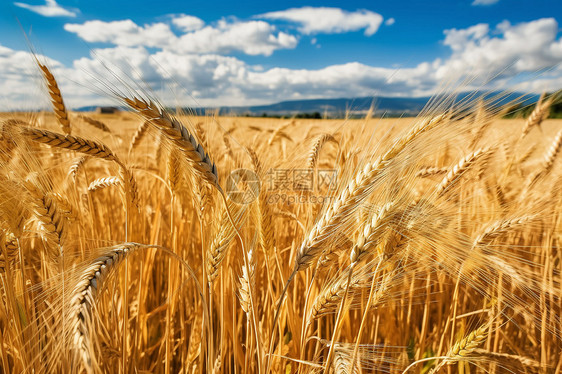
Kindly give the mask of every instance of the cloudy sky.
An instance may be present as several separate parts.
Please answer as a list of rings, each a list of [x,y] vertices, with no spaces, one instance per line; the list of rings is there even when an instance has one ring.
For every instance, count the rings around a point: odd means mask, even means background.
[[[173,1],[138,0],[134,1],[24,0],[14,2],[3,0],[0,6],[0,110],[30,108],[41,103],[42,86],[29,51],[33,49],[54,71],[68,105],[72,107],[109,103],[108,87],[116,87],[121,83],[151,91],[169,105],[207,105],[216,106],[266,104],[284,100],[370,96],[426,96],[448,87],[457,87],[461,80],[465,89],[496,88],[537,92],[562,88],[562,2],[558,0],[498,0],[320,1],[298,2],[177,0]]]

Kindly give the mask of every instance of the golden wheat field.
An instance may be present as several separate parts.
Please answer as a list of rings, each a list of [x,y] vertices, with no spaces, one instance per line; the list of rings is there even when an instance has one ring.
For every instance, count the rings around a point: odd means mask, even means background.
[[[1,115],[0,190],[0,297],[0,362],[4,372],[209,373],[560,373],[562,368],[561,341],[561,168],[562,120],[545,120],[551,100],[543,97],[529,118],[501,119],[502,110],[480,101],[466,101],[461,109],[450,110],[446,102],[431,105],[418,118],[326,120],[197,117],[166,111],[157,101],[140,96],[119,97],[132,111],[108,115],[67,112],[53,76],[42,66],[53,103],[54,113],[5,113]]]

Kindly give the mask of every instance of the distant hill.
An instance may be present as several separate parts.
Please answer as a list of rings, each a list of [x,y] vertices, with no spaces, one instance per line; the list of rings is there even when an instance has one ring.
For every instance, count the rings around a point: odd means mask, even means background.
[[[232,106],[219,108],[219,115],[240,115],[260,116],[265,114],[269,116],[290,116],[302,113],[315,113],[326,114],[331,117],[343,117],[346,113],[359,115],[366,113],[373,104],[378,115],[394,116],[401,115],[417,115],[430,100],[439,102],[441,98],[419,97],[360,97],[356,98],[314,99],[284,101],[268,105],[250,106]],[[492,92],[479,92],[461,93],[456,96],[454,102],[462,102],[468,100],[475,100],[481,97],[492,100],[495,104],[503,105],[519,100],[524,106],[538,101],[539,95],[527,95],[517,92],[507,94],[494,91]],[[188,112],[199,114],[207,114],[218,108],[206,108],[183,108]],[[89,106],[76,109],[78,111],[95,111],[96,106]]]

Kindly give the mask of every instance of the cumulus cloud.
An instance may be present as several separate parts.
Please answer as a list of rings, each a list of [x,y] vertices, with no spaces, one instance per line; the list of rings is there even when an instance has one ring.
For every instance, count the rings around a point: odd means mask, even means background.
[[[495,4],[499,2],[499,0],[474,0],[472,3],[473,6],[482,5],[487,6],[485,5],[490,5]]]
[[[83,24],[65,24],[64,29],[69,32],[75,33],[81,38],[88,42],[96,42],[109,43],[124,46],[136,46],[161,47],[174,42],[178,39],[166,23],[156,23],[151,25],[139,26],[131,20],[127,20],[107,22],[96,20],[93,21],[88,21]]]
[[[205,25],[204,21],[197,17],[189,15],[182,14],[172,18],[172,23],[181,30],[185,32],[188,32],[200,29]]]
[[[33,110],[38,109],[37,103],[41,103],[43,107],[48,107],[49,101],[33,56],[29,52],[16,50],[0,45],[0,110]],[[38,59],[49,66],[56,73],[60,73],[64,67],[60,62],[53,60],[41,55],[37,55]]]
[[[275,33],[275,27],[263,21],[232,22],[232,23],[223,20],[218,22],[216,27],[208,26],[200,30],[182,35],[179,40],[179,44],[174,47],[180,51],[186,53],[225,53],[236,50],[241,51],[249,55],[263,55],[268,56],[278,49],[291,49],[296,47],[298,41],[295,36],[282,32]]]
[[[394,24],[395,23],[395,19],[394,18],[390,18],[386,20],[385,23],[386,26],[390,26]]]
[[[14,2],[14,5],[31,11],[46,17],[76,17],[78,10],[70,10],[66,8],[62,7],[54,0],[46,0],[45,5],[32,5],[24,3],[18,2]]]
[[[228,22],[224,20],[219,21],[216,26],[208,26],[185,33],[179,36],[173,33],[168,24],[162,23],[140,26],[129,20],[107,22],[97,20],[86,22],[82,24],[67,24],[63,26],[65,30],[76,34],[81,38],[89,42],[100,42],[129,47],[140,46],[177,50],[183,53],[226,53],[234,51],[241,51],[249,55],[271,55],[275,50],[295,48],[298,42],[295,36],[282,32],[276,32],[275,27],[263,21],[240,21]],[[184,16],[171,20],[175,24],[184,26],[184,32],[187,27],[202,26],[202,22],[197,22],[195,17]]]
[[[300,31],[306,34],[321,33],[341,33],[365,29],[365,35],[370,36],[376,33],[384,18],[380,14],[367,10],[358,10],[354,12],[345,11],[339,8],[323,7],[302,7],[300,8],[293,8],[282,11],[268,12],[257,17],[262,18],[276,20],[283,20],[299,24]]]
[[[444,78],[456,73],[463,72],[482,77],[491,74],[498,74],[502,76],[512,76],[525,72],[532,72],[548,68],[562,63],[562,38],[557,39],[558,25],[554,18],[545,18],[537,20],[513,25],[506,21],[502,22],[493,30],[486,24],[479,24],[466,29],[459,30],[455,29],[446,30],[444,44],[450,47],[453,52],[450,58],[442,64],[438,71],[438,77]]]

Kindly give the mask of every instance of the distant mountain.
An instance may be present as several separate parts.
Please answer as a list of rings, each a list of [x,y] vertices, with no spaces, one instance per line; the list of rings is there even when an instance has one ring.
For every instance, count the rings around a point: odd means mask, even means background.
[[[416,115],[429,103],[446,101],[448,106],[457,103],[465,103],[483,98],[493,105],[503,105],[515,102],[526,105],[536,102],[540,96],[533,94],[529,95],[517,92],[507,93],[495,91],[491,92],[472,92],[460,93],[454,97],[370,97],[302,100],[284,101],[278,103],[267,105],[243,107],[226,107],[220,108],[220,114],[251,115],[294,115],[300,113],[310,113],[317,112],[321,114],[325,113],[331,116],[342,116],[346,114],[361,114],[367,112],[373,104],[377,115]]]
[[[384,111],[401,112],[413,114],[419,112],[427,102],[429,98],[414,98],[366,97],[359,98],[316,99],[285,101],[270,105],[254,106],[247,108],[248,111],[255,114],[265,113],[272,114],[289,114],[319,112],[320,113],[337,114],[364,112],[368,111],[373,104],[377,111]],[[235,111],[239,111],[244,108],[228,108]]]
[[[369,97],[301,100],[284,101],[268,105],[250,106],[241,106],[219,107],[219,115],[243,115],[260,116],[264,114],[269,115],[290,116],[302,113],[312,113],[316,112],[322,115],[326,114],[333,117],[343,116],[347,113],[354,115],[365,114],[373,104],[377,115],[416,115],[430,102],[439,102],[446,99],[448,104],[461,103],[482,98],[489,100],[496,105],[502,105],[517,102],[525,105],[536,102],[540,95],[527,95],[519,92],[507,93],[493,92],[474,92],[460,93],[454,98],[447,99],[438,97]],[[207,107],[208,108],[183,108],[188,112],[202,115],[210,113],[218,108]],[[78,111],[95,111],[96,106],[89,106],[76,109]]]

